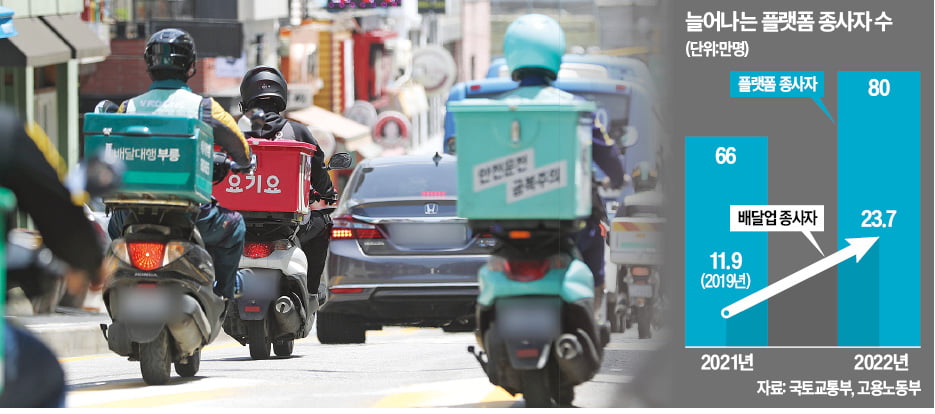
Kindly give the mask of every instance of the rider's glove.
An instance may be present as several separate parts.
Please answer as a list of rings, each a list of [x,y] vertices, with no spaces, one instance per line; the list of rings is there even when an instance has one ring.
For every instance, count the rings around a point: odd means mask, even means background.
[[[252,153],[250,162],[246,165],[242,165],[233,160],[231,163],[231,171],[235,173],[250,173],[254,171],[257,166],[257,162],[256,155]]]

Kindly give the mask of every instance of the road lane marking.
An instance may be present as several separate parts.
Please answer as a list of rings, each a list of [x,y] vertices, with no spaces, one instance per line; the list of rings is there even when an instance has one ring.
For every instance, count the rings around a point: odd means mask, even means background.
[[[438,394],[438,392],[426,391],[422,391],[418,392],[411,392],[391,394],[382,398],[376,403],[370,406],[372,408],[409,408],[414,407]]]
[[[479,408],[507,408],[512,406],[517,401],[522,400],[522,394],[512,395],[500,386],[492,386],[495,388],[487,394],[479,403]]]
[[[84,360],[106,358],[112,357],[119,358],[127,358],[116,354],[97,354],[95,355],[82,356],[76,357],[60,358],[57,360],[61,363],[65,363]],[[229,348],[242,345],[235,341],[235,342],[212,345],[206,346],[202,351],[209,351],[222,349]]]
[[[410,334],[418,331],[423,328],[415,327],[402,327],[404,328],[386,329],[378,331],[372,331],[367,333],[367,336],[378,336],[400,334]]]
[[[215,390],[210,392],[201,391],[155,396],[124,400],[111,401],[106,403],[76,406],[73,408],[148,408],[199,401],[217,399],[234,395],[238,388],[231,388]]]
[[[101,382],[102,384],[68,392],[66,396],[66,406],[86,408],[123,407],[131,408],[150,407],[199,401],[221,400],[250,387],[255,387],[263,382],[254,380],[243,380],[231,378],[204,378],[186,379],[174,377],[166,385],[154,386],[148,386],[141,380],[119,380],[107,382]]]

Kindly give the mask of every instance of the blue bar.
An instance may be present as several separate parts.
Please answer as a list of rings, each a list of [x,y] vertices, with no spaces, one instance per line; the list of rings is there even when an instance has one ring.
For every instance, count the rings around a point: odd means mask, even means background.
[[[721,317],[721,310],[736,301],[768,285],[768,238],[766,232],[730,232],[730,205],[768,205],[768,141],[766,137],[686,137],[685,244],[686,346],[768,346],[768,308],[765,302],[751,308],[729,319]],[[707,274],[725,274],[738,274],[748,273],[750,282],[743,288],[703,287]],[[720,260],[712,259],[711,255],[724,252],[724,263],[730,265],[732,253],[739,252],[742,256],[742,266],[738,269],[724,269],[720,267]],[[724,153],[731,148],[733,157]]]
[[[920,133],[920,72],[915,71],[838,72],[838,248],[846,247],[845,238],[876,236],[880,238],[860,263],[849,260],[838,265],[838,344],[844,346],[920,346]],[[895,210],[896,214],[891,216],[886,210]]]

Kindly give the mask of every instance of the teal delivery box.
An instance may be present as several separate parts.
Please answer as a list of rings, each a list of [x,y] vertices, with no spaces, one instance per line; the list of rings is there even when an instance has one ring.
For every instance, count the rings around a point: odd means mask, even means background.
[[[189,200],[202,203],[210,201],[212,188],[213,160],[213,133],[208,125],[197,119],[156,115],[114,114],[90,113],[84,116],[85,154],[90,154],[103,148],[112,152],[127,164],[122,186],[111,198],[148,198]]]
[[[495,99],[469,99],[449,104],[448,109],[454,115],[458,148],[458,175],[459,197],[456,210],[459,216],[472,220],[576,219],[588,216],[591,210],[591,137],[593,102],[576,99],[573,95],[551,87],[523,87]]]

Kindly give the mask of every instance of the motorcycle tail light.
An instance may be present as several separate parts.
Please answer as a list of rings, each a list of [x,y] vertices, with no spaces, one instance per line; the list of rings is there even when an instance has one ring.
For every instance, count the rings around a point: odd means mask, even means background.
[[[251,313],[255,313],[260,312],[261,309],[260,306],[245,306],[244,309],[245,312]]]
[[[163,265],[164,254],[166,249],[166,245],[158,242],[131,242],[127,244],[131,264],[135,267],[141,270],[148,271],[155,270]]]
[[[550,259],[542,260],[507,260],[505,266],[505,273],[509,279],[522,282],[534,281],[542,279],[548,271],[550,267]]]
[[[631,274],[634,276],[650,276],[651,272],[649,267],[643,266],[632,266],[630,269]]]
[[[267,257],[271,255],[273,251],[273,244],[266,242],[249,242],[244,245],[243,256],[254,259],[263,258]]]
[[[520,358],[538,358],[540,353],[539,348],[529,348],[525,349],[516,349],[516,356]]]
[[[523,230],[512,230],[514,231],[509,231],[508,236],[511,239],[530,239],[531,237],[531,232]]]

